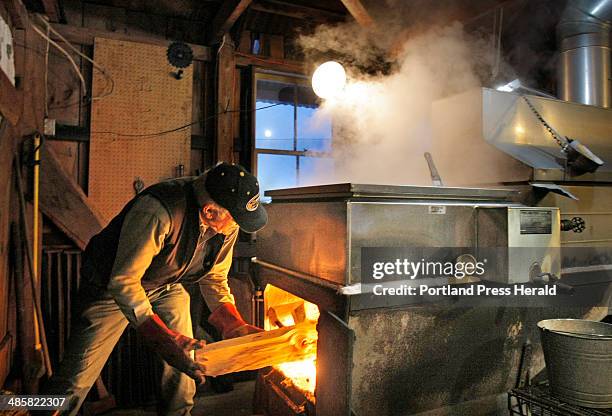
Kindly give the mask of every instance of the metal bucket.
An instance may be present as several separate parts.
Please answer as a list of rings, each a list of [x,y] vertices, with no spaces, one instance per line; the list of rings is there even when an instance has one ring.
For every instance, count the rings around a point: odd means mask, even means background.
[[[552,393],[566,402],[592,408],[612,408],[612,325],[600,322],[574,319],[552,319],[541,321],[537,324],[541,331],[541,336],[547,371]]]

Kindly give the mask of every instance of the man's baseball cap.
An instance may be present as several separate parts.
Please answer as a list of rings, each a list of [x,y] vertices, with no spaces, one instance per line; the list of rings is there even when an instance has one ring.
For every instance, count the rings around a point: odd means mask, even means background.
[[[223,162],[218,164],[209,171],[206,176],[205,187],[211,198],[218,204],[229,211],[232,216],[241,229],[250,233],[258,231],[266,225],[268,218],[267,212],[260,203],[260,197],[259,184],[257,178],[251,174],[242,167],[238,165]]]

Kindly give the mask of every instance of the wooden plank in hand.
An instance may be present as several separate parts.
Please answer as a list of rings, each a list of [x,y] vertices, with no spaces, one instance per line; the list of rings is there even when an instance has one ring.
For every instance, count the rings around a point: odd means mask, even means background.
[[[297,361],[315,357],[317,338],[316,325],[313,321],[299,325],[273,330],[222,341],[206,345],[203,349],[196,350],[196,361],[205,368],[205,375],[214,376],[240,371],[253,370],[286,362]]]

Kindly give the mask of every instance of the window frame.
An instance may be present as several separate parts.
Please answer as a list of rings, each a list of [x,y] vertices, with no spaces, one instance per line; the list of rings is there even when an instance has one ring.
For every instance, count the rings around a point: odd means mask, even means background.
[[[293,125],[293,150],[270,149],[258,148],[257,143],[256,131],[257,119],[256,109],[257,103],[257,86],[259,80],[268,80],[303,86],[310,86],[310,81],[308,77],[303,74],[284,72],[259,68],[254,68],[252,81],[253,91],[251,98],[251,106],[254,110],[254,114],[251,125],[252,136],[251,147],[251,161],[252,171],[254,175],[258,176],[258,158],[259,154],[265,154],[289,156],[296,156],[296,174],[299,179],[300,167],[300,161],[299,157],[330,157],[332,153],[331,150],[327,152],[302,151],[296,150],[298,138],[297,132],[298,126],[297,122],[298,102],[297,103],[298,95],[294,93],[293,114],[294,112]],[[330,150],[333,146],[333,122],[332,124],[332,135],[330,139]]]

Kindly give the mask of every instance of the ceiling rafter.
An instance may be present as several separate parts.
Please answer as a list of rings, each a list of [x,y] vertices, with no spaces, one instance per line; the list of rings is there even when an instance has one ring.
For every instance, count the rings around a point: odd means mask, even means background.
[[[341,0],[344,5],[349,12],[358,23],[360,26],[367,28],[373,27],[375,23],[373,19],[367,11],[360,0]]]
[[[257,0],[250,5],[250,10],[285,16],[302,20],[313,20],[319,22],[339,21],[347,18],[344,14],[317,8],[284,2],[276,0]]]
[[[252,0],[232,0],[230,1],[224,1],[212,21],[212,28],[210,34],[211,43],[217,43],[222,39],[224,34],[228,33],[238,19],[251,4]]]
[[[41,0],[45,13],[48,17],[50,22],[56,23],[61,21],[62,13],[58,0]]]

